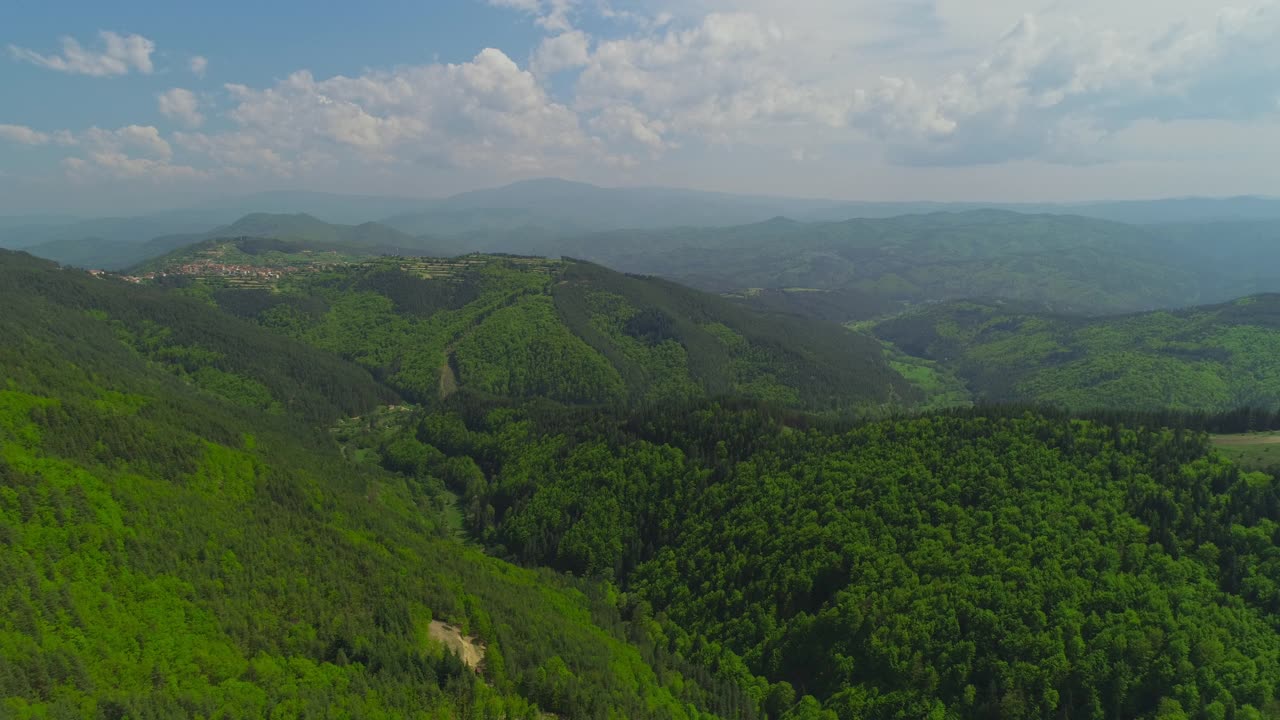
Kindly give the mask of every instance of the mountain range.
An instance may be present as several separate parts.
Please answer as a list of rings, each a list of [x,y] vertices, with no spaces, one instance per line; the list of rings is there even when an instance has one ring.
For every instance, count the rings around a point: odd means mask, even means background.
[[[69,264],[121,268],[147,258],[143,244],[159,236],[198,235],[251,214],[308,215],[328,223],[354,226],[376,221],[414,237],[428,236],[428,249],[441,253],[484,252],[556,253],[569,239],[607,231],[754,225],[779,216],[806,223],[840,222],[858,218],[883,218],[941,212],[958,213],[980,210],[1000,210],[1022,214],[1062,214],[1136,224],[1203,223],[1280,220],[1280,200],[1254,197],[1211,199],[1194,198],[1085,204],[928,203],[843,203],[833,200],[748,196],[665,188],[606,188],[554,179],[521,181],[501,188],[468,192],[439,200],[282,191],[211,200],[199,206],[136,217],[83,219],[60,216],[14,216],[0,219],[0,247],[32,250],[35,254]]]

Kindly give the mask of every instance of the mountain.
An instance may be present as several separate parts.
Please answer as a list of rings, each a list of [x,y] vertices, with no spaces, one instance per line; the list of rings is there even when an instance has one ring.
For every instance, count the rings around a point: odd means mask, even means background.
[[[657,187],[629,187],[607,188],[555,179],[540,179],[514,183],[500,188],[463,193],[443,200],[440,205],[447,209],[472,210],[490,208],[522,209],[554,214],[586,226],[597,228],[663,227],[689,225],[730,225],[765,219],[777,215],[798,213],[821,206],[830,201],[806,199],[743,195]]]
[[[406,396],[424,402],[463,389],[499,397],[543,397],[573,405],[667,402],[685,398],[738,395],[799,408],[833,410],[913,402],[919,392],[889,368],[876,341],[833,324],[755,312],[726,299],[657,279],[627,276],[588,263],[499,256],[467,256],[450,260],[391,258],[326,267],[324,272],[292,272],[264,285],[214,277],[201,291],[226,310],[327,350],[338,352],[372,371]]]
[[[446,198],[419,212],[387,218],[384,223],[410,233],[438,235],[472,235],[468,250],[502,250],[510,252],[533,252],[538,248],[522,243],[521,232],[531,229],[546,236],[545,241],[572,234],[608,229],[735,225],[764,220],[775,215],[804,213],[825,206],[829,201],[739,195],[668,188],[608,188],[556,179],[539,179],[517,182],[503,187],[469,192]]]
[[[318,244],[348,245],[375,248],[408,248],[418,243],[415,238],[379,223],[367,222],[357,225],[344,225],[327,223],[307,214],[279,214],[255,213],[246,216],[227,226],[216,228],[208,233],[205,237],[253,237],[303,241]]]
[[[441,199],[358,195],[301,191],[270,191],[208,201],[191,209],[224,212],[237,216],[260,212],[279,214],[305,213],[336,224],[355,224],[381,218],[467,211],[524,210],[542,218],[547,223],[591,229],[611,229],[691,225],[695,226],[748,224],[781,214],[802,221],[838,221],[979,210],[1001,210],[1030,214],[1067,214],[1133,224],[1152,224],[1280,219],[1280,198],[1248,196],[1214,198],[1196,197],[1074,203],[943,202],[840,202],[827,199],[746,195],[661,187],[605,187],[553,178],[520,181],[502,187],[465,192]],[[411,234],[442,233],[431,226]],[[41,223],[63,218],[54,216],[41,218]],[[483,223],[482,213],[473,217]]]
[[[329,224],[307,214],[291,214],[287,215],[255,213],[201,232],[162,235],[143,242],[109,240],[102,238],[84,238],[48,242],[26,249],[33,254],[71,266],[112,270],[120,270],[148,262],[152,264],[166,262],[165,255],[220,238],[271,238],[329,248],[370,253],[413,253],[439,250],[441,246],[425,239],[412,237],[381,224],[372,222],[355,225]]]
[[[477,209],[440,209],[394,216],[383,220],[383,224],[409,234],[441,238],[459,253],[481,252],[533,253],[543,248],[554,248],[557,241],[565,237],[580,235],[592,229],[575,220],[534,209],[481,208]]]
[[[0,230],[27,227],[34,228],[72,224],[80,219],[74,215],[52,214],[25,214],[23,215],[0,215]]]
[[[873,326],[875,334],[904,353],[932,361],[957,375],[980,401],[1050,403],[1079,409],[1104,408],[1184,409],[1219,411],[1246,406],[1280,409],[1280,294],[1250,296],[1224,304],[1112,317],[1086,318],[1051,314],[1003,301],[968,301],[923,307]]]
[[[571,242],[564,252],[622,270],[664,276],[705,290],[740,293],[755,288],[830,291],[869,295],[874,303],[919,303],[979,296],[997,296],[1036,301],[1063,311],[1098,312],[1141,309],[1193,303],[1201,298],[1195,269],[1172,259],[1159,238],[1142,228],[1079,217],[978,211],[835,223],[802,223],[782,218],[743,227],[624,231],[591,235]],[[867,315],[851,308],[846,320]]]
[[[886,218],[908,215],[948,212],[955,213],[979,210],[994,210],[1027,214],[1065,214],[1131,224],[1150,224],[1222,222],[1280,219],[1280,198],[1243,196],[1224,198],[1179,198],[1083,203],[918,202],[857,202],[836,204],[796,215],[797,220],[828,222],[860,218]]]
[[[303,191],[282,190],[253,193],[240,196],[213,199],[201,204],[197,208],[224,212],[234,217],[258,213],[277,214],[307,214],[329,223],[355,225],[381,218],[422,209],[430,205],[434,200],[422,198],[360,195]]]
[[[1253,220],[1247,221],[1176,223],[1152,225],[1147,228],[1185,266],[1196,270],[1207,299],[1223,300],[1247,294],[1265,293],[1280,289],[1280,220]]]
[[[437,480],[393,474],[342,455],[326,425],[352,414],[395,420],[395,396],[366,372],[335,357],[230,317],[195,299],[66,270],[24,255],[0,252],[0,326],[5,383],[0,392],[0,555],[0,707],[5,717],[547,717],[712,718],[752,704],[741,688],[654,645],[654,625],[624,622],[607,587],[520,568],[484,555],[453,537],[448,491]]]
[[[35,248],[43,244],[60,243],[62,248],[77,241],[83,242],[87,251],[92,252],[91,244],[103,241],[114,244],[141,243],[160,235],[201,232],[213,226],[233,221],[238,216],[224,211],[191,210],[166,212],[148,216],[88,219],[61,223],[25,224],[20,226],[0,227],[0,248],[19,249]]]

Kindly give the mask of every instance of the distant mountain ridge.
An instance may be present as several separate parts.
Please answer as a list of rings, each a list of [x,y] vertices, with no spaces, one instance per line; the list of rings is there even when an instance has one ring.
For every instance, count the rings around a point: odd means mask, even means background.
[[[752,288],[852,293],[902,305],[979,296],[994,296],[1039,301],[1063,311],[1111,312],[1190,304],[1201,298],[1194,269],[1172,263],[1160,238],[1143,228],[1082,217],[1020,214],[995,209],[880,219],[859,219],[833,223],[801,223],[782,218],[743,227],[620,231],[579,237],[567,252],[623,271],[663,276],[706,290],[737,293]],[[858,319],[857,307],[851,307],[848,319]]]
[[[405,234],[379,223],[367,222],[356,226],[327,223],[307,214],[282,214],[254,213],[206,231],[163,235],[141,243],[96,239],[60,240],[27,249],[33,253],[68,265],[110,270],[121,270],[151,261],[213,239],[245,237],[278,239],[351,251],[360,250],[373,254],[389,253],[406,254],[448,254],[445,246]]]
[[[1104,313],[1190,305],[1280,288],[1280,218],[1280,201],[1266,198],[1184,199],[1078,205],[1007,205],[994,209],[980,204],[862,203],[735,195],[663,188],[611,188],[543,178],[432,200],[279,191],[217,201],[204,208],[148,216],[0,227],[0,246],[22,247],[39,256],[73,266],[119,270],[216,237],[266,237],[364,250],[370,254],[452,256],[473,252],[579,257],[622,270],[662,276],[706,290],[738,294],[757,307],[845,321],[881,317],[907,304],[983,296],[1035,300],[1062,311]],[[880,215],[924,210],[933,212],[887,218],[848,218],[849,214]],[[1062,211],[1114,217],[1147,224],[1126,224]],[[227,215],[255,206],[282,211]],[[837,222],[814,222],[827,215]]]
[[[1072,215],[1139,225],[1173,223],[1280,219],[1280,198],[1256,196],[1238,196],[1217,198],[1194,197],[1141,200],[1071,203],[936,202],[862,202],[840,203],[801,215],[797,219],[808,221],[838,221],[856,218],[883,218],[940,212],[963,212],[975,210],[999,210],[1024,214],[1051,214]]]

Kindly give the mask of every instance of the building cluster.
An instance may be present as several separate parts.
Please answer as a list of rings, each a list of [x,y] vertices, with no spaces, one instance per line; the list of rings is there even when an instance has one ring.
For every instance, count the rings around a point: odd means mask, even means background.
[[[124,280],[135,283],[139,283],[169,276],[194,276],[207,277],[250,278],[264,280],[278,280],[286,275],[298,272],[303,269],[295,266],[271,267],[223,263],[212,261],[196,261],[170,267],[162,271],[145,273],[137,276],[122,276]]]

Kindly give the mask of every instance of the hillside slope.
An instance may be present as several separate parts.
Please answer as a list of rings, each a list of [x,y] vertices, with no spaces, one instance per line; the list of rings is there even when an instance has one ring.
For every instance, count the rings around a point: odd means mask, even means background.
[[[875,325],[874,333],[907,354],[932,360],[957,373],[980,400],[1055,403],[1079,409],[1106,407],[1159,409],[1165,407],[1201,410],[1224,410],[1241,406],[1280,407],[1280,295],[1259,295],[1224,304],[1112,317],[1086,318],[1048,314],[1002,301],[965,301],[922,308]]]
[[[0,334],[0,368],[0,608],[0,716],[18,718],[223,717],[512,718],[567,717],[709,718],[711,708],[752,707],[732,685],[700,684],[679,660],[628,644],[646,631],[628,631],[602,588],[512,567],[455,541],[441,513],[442,489],[428,479],[407,479],[345,461],[316,425],[395,399],[358,367],[171,294],[62,270],[24,255],[0,253]],[[432,636],[435,621],[445,621],[486,645],[478,675]]]
[[[402,393],[421,401],[447,393],[455,385],[498,397],[542,397],[574,404],[636,403],[735,394],[797,408],[828,410],[910,403],[918,393],[888,366],[876,341],[835,325],[750,311],[728,300],[655,279],[625,276],[588,263],[507,257],[469,256],[450,261],[394,258],[336,267],[327,272],[290,274],[269,288],[247,290],[223,286],[209,296],[228,311],[322,348],[337,352],[368,368]]]
[[[763,704],[770,717],[874,720],[1081,717],[1154,719],[1276,716],[1280,671],[1280,635],[1273,620],[1280,609],[1280,576],[1272,519],[1280,509],[1280,482],[1267,475],[1243,473],[1213,453],[1201,432],[1109,425],[1021,411],[986,410],[873,422],[842,429],[772,412],[697,402],[622,414],[476,403],[473,399],[407,422],[400,439],[382,438],[380,447],[418,447],[423,467],[459,465],[484,469],[449,481],[464,497],[466,524],[499,553],[588,576],[609,578],[624,590],[631,618],[670,617],[689,637],[684,646],[708,649],[769,679]]]

